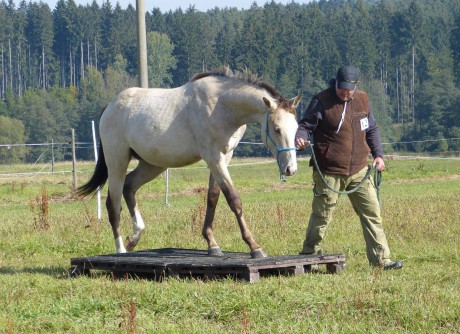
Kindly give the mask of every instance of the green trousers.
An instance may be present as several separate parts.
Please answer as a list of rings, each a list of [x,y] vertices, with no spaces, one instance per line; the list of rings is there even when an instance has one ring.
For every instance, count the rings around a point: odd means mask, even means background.
[[[357,191],[347,195],[355,211],[359,217],[362,227],[366,248],[367,259],[371,265],[376,266],[384,265],[390,262],[390,253],[382,223],[379,204],[376,192],[371,180],[367,179]],[[320,243],[324,238],[326,230],[332,219],[332,216],[338,200],[339,194],[328,189],[317,171],[313,171],[313,179],[315,184],[313,192],[312,210],[301,254],[317,254],[322,253]],[[361,182],[367,171],[367,167],[354,175],[350,176],[345,176],[333,174],[323,174],[329,186],[336,191],[341,191],[353,189]]]

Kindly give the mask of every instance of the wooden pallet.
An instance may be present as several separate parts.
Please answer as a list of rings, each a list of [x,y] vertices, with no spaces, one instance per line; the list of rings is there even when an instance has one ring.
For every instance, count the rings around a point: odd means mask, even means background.
[[[212,257],[207,255],[207,251],[199,250],[168,248],[145,250],[121,254],[113,254],[75,258],[71,258],[71,276],[89,275],[92,270],[111,271],[116,277],[123,277],[127,275],[131,277],[149,278],[157,280],[161,280],[167,277],[188,277],[206,279],[212,279],[230,277],[251,282],[258,280],[261,276],[278,275],[299,275],[304,273],[317,265],[325,265],[327,273],[337,273],[345,269],[345,258],[344,254],[334,255],[292,255],[272,256],[260,259],[252,259],[248,253],[224,252],[224,257]]]

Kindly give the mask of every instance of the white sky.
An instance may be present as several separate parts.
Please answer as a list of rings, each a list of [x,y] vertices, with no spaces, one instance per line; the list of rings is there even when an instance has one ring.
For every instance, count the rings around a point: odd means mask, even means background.
[[[259,7],[263,6],[266,3],[271,1],[269,0],[193,0],[144,0],[145,10],[150,12],[154,7],[160,8],[163,13],[170,10],[174,11],[180,7],[182,10],[186,10],[191,5],[195,5],[195,9],[199,11],[205,11],[217,7],[221,8],[230,7],[235,7],[239,9],[248,9],[255,1]],[[136,9],[136,0],[118,0],[118,2],[122,8],[126,8],[130,4]],[[275,0],[276,3],[287,4],[293,2],[302,4],[311,2],[313,0]],[[53,11],[58,0],[42,0],[43,3],[47,3]],[[93,0],[74,0],[77,5],[81,4],[82,5],[91,4]],[[117,0],[110,0],[110,2],[114,7],[117,2]],[[95,0],[101,6],[104,0]],[[14,0],[16,7],[20,2],[20,0]],[[35,2],[39,2],[39,0],[26,0],[27,4],[30,1]]]

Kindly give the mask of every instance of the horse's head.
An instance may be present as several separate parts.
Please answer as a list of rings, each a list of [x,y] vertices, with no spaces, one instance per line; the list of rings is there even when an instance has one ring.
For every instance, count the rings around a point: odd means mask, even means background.
[[[274,157],[276,157],[281,176],[292,176],[297,171],[297,167],[295,143],[295,136],[298,126],[296,118],[296,109],[301,99],[301,95],[289,100],[282,100],[278,105],[274,105],[269,99],[263,98],[265,104],[268,109],[267,115],[264,123],[261,128],[263,141],[271,151]]]

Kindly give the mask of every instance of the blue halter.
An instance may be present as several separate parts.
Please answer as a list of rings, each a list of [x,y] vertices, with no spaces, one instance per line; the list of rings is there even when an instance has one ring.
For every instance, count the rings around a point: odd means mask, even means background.
[[[281,148],[278,146],[277,145],[271,136],[269,130],[269,124],[268,126],[269,118],[269,112],[267,112],[266,123],[266,138],[268,138],[274,146],[276,149],[277,153],[276,158],[278,166],[280,170],[280,181],[285,182],[287,181],[286,177],[282,174],[282,172],[280,168],[279,159],[279,155],[281,152],[292,151],[292,150],[296,151],[296,149],[295,147],[285,148]]]

